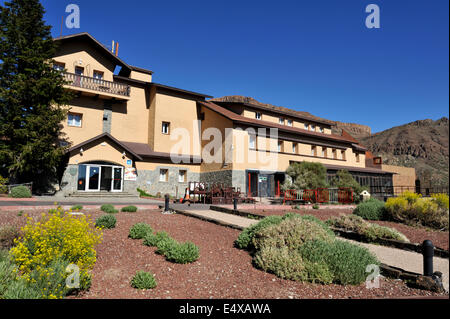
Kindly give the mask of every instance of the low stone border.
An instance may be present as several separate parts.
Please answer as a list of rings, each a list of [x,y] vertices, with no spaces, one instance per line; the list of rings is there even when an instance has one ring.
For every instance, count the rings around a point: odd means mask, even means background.
[[[382,275],[389,278],[400,279],[406,281],[411,287],[437,292],[442,294],[445,290],[442,284],[441,274],[437,272],[431,277],[422,275],[417,273],[410,272],[402,269],[384,264],[380,264],[380,270]]]
[[[400,241],[388,239],[381,239],[369,240],[364,236],[355,232],[345,230],[331,227],[329,228],[335,232],[335,233],[341,237],[361,242],[376,244],[392,247],[403,250],[410,251],[418,253],[422,253],[422,244],[414,243],[407,243]],[[449,251],[443,249],[438,247],[434,247],[434,256],[439,257],[445,258],[449,258]]]
[[[422,253],[422,244],[414,243],[407,243],[399,241],[394,240],[384,239],[369,240],[363,236],[357,233],[335,228],[331,228],[335,233],[341,237],[361,242],[383,245],[384,246],[392,247],[408,251],[414,251],[412,252]],[[267,217],[267,216],[242,211],[229,209],[224,207],[216,206],[210,206],[210,209],[213,210],[245,217],[251,216],[256,219],[261,219]],[[434,256],[439,257],[445,258],[449,258],[449,251],[435,246],[434,251]]]
[[[174,209],[173,210],[177,213],[186,216],[195,218],[209,222],[222,226],[228,227],[234,229],[242,231],[245,228],[240,226],[239,226],[220,221],[215,219],[186,212],[182,210]]]
[[[212,210],[225,213],[231,214],[243,217],[247,217],[251,216],[251,218],[258,219],[262,219],[268,216],[262,215],[248,212],[230,209],[223,207],[219,206],[215,206],[211,205],[210,208]]]

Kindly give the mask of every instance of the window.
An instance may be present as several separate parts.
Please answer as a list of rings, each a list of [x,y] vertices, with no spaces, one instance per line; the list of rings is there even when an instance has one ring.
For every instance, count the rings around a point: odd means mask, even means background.
[[[283,118],[279,118],[279,124],[284,125],[285,124],[285,120]]]
[[[259,112],[257,112],[255,113],[255,117],[257,120],[261,120],[262,118],[262,114]]]
[[[311,146],[311,156],[317,156],[317,151],[316,146]]]
[[[278,141],[278,150],[277,148],[278,152],[282,152],[283,150],[283,142],[282,141]]]
[[[187,171],[185,170],[181,170],[179,171],[178,182],[181,183],[185,183],[186,181]]]
[[[68,126],[81,127],[82,125],[82,114],[69,113],[68,116]]]
[[[304,129],[307,130],[309,130],[309,126],[306,122],[304,125]]]
[[[311,126],[311,131],[315,131],[316,129],[315,125],[311,125],[310,128]]]
[[[287,123],[287,125],[292,127],[293,125],[293,120],[288,120]]]
[[[360,161],[360,154],[356,154],[356,162],[359,163]]]
[[[297,153],[297,143],[293,143],[292,146],[292,151],[293,153]]]
[[[252,149],[256,149],[256,135],[249,135],[249,148]]]
[[[322,157],[326,158],[327,156],[327,148],[323,147],[322,148]]]
[[[333,159],[337,159],[337,153],[336,149],[333,149],[332,151]]]
[[[95,69],[93,75],[94,79],[99,80],[103,80],[104,74],[104,72],[99,71],[95,71]],[[97,82],[99,82],[98,80]]]
[[[81,75],[81,77],[84,73],[84,68],[82,67],[77,67],[79,66],[75,67],[75,74],[77,75]]]
[[[167,182],[168,180],[168,170],[166,169],[160,169],[160,174],[159,181],[162,182]]]
[[[345,150],[342,150],[341,153],[341,159],[344,160],[346,159],[345,152]]]
[[[162,122],[162,133],[166,135],[169,135],[170,133],[170,123],[168,122]]]
[[[64,63],[56,62],[53,65],[53,69],[57,70],[58,71],[63,72],[65,68],[65,64]]]
[[[323,127],[320,127],[320,132],[323,133],[325,132]]]

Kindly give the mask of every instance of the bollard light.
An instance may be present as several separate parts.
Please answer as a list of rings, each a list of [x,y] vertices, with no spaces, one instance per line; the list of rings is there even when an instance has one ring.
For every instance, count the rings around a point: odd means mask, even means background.
[[[165,207],[164,211],[166,212],[169,211],[169,196],[167,193],[165,196]]]
[[[424,276],[432,276],[433,274],[433,264],[434,248],[433,243],[429,240],[425,240],[422,245],[423,263],[423,270]]]
[[[237,208],[237,202],[238,202],[237,198],[234,198],[233,202],[234,206],[234,209],[236,212]]]

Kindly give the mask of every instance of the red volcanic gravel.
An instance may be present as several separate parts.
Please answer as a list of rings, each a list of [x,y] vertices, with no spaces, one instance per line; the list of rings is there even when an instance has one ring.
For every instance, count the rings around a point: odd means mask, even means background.
[[[365,284],[358,286],[323,285],[303,283],[280,279],[273,275],[252,267],[251,257],[247,252],[233,247],[234,240],[239,236],[239,231],[190,217],[179,215],[165,215],[158,211],[140,211],[136,213],[118,213],[116,229],[104,230],[103,242],[97,247],[98,258],[93,271],[92,286],[90,290],[72,298],[118,298],[122,299],[139,298],[188,298],[213,299],[230,298],[261,299],[326,298],[389,298],[405,296],[443,296],[432,292],[409,288],[401,280],[381,279],[380,289],[366,289]],[[131,226],[139,222],[148,223],[156,231],[165,231],[178,241],[191,241],[200,247],[200,258],[192,264],[181,265],[169,262],[162,256],[155,254],[155,248],[144,246],[141,240],[128,239],[128,233]],[[158,284],[155,289],[143,291],[135,289],[130,286],[131,279],[138,270],[148,271],[154,274]],[[24,216],[18,217],[16,212],[0,212],[0,226],[6,224],[23,224]],[[104,213],[93,211],[92,216],[96,218]]]

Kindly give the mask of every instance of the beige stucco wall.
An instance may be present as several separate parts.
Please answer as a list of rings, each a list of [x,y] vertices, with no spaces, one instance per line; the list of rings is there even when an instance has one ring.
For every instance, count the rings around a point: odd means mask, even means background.
[[[126,141],[140,143],[148,143],[149,109],[147,106],[149,103],[149,96],[148,89],[138,86],[131,86],[130,93],[130,100],[125,103],[117,103],[112,106],[113,113],[112,114],[112,119],[111,134],[120,141]]]
[[[416,175],[415,168],[411,168],[407,167],[397,166],[382,164],[381,170],[394,173],[397,173],[393,175],[393,186],[397,186],[410,187],[414,188],[415,187]]]
[[[126,161],[132,159],[132,157],[130,154],[107,138],[103,138],[88,144],[82,147],[84,153],[80,154],[80,149],[77,149],[71,152],[70,156],[69,164],[77,165],[89,162],[100,161],[105,161],[120,165],[126,167]],[[123,152],[125,152],[125,157],[123,157]]]
[[[141,81],[148,82],[152,82],[152,75],[150,74],[144,73],[137,71],[131,71],[130,78]]]
[[[264,113],[263,111],[259,111],[261,114],[261,121],[267,121],[273,123],[280,124],[280,118],[284,119],[284,125],[288,126],[287,124],[289,119],[293,121],[292,127],[303,129],[305,129],[305,123],[309,125],[314,124],[316,129],[312,130],[310,126],[309,131],[320,132],[320,128],[324,128],[324,134],[331,134],[331,126],[327,125],[304,121],[300,121],[297,119],[290,118],[289,116],[281,115],[277,116],[270,114]],[[242,115],[248,118],[255,119],[256,111],[251,110],[244,108]]]
[[[200,156],[201,152],[200,143],[200,130],[197,121],[198,117],[197,112],[197,105],[196,101],[159,93],[155,93],[154,112],[154,122],[149,124],[149,129],[153,131],[153,147],[156,152],[163,152],[170,153],[174,146],[179,143],[180,138],[176,139],[175,130],[180,128],[185,129],[189,137],[189,144],[190,152],[188,153],[184,152],[183,156],[189,154],[191,155]],[[170,134],[167,135],[162,133],[162,122],[170,122]],[[149,118],[150,114],[146,117]]]
[[[72,43],[68,43],[59,48],[54,60],[61,63],[65,63],[66,70],[70,73],[75,73],[75,66],[84,67],[84,76],[92,77],[94,70],[104,72],[104,80],[113,81],[113,75],[115,67],[114,63],[101,54],[88,43],[76,42]]]
[[[292,146],[293,142],[289,141],[283,141],[284,146],[281,153],[277,153],[277,143],[275,142],[273,147],[270,146],[270,138],[262,137],[257,138],[258,151],[249,149],[249,141],[248,132],[240,130],[234,129],[233,134],[234,151],[233,152],[233,169],[238,170],[253,169],[264,170],[285,171],[289,165],[290,161],[300,161],[319,162],[324,164],[360,167],[365,167],[365,155],[360,154],[360,162],[356,163],[356,155],[350,147],[345,150],[346,158],[342,160],[339,149],[337,149],[338,159],[332,159],[332,148],[327,148],[327,158],[321,158],[322,147],[317,146],[317,157],[311,157],[311,144],[297,143],[297,152],[293,154]],[[274,152],[265,152],[271,150]]]
[[[68,122],[67,119],[61,123],[63,127],[62,129],[63,137],[67,137],[69,142],[73,146],[78,144],[98,135],[102,134],[103,114],[104,105],[103,104],[103,100],[97,100],[87,97],[81,97],[73,100],[69,105],[70,112],[82,114],[82,126],[78,127],[68,126]]]
[[[137,170],[154,170],[160,167],[175,168],[188,170],[192,172],[199,173],[200,173],[200,164],[186,164],[180,163],[181,164],[172,163],[168,162],[170,161],[163,161],[154,159],[154,160],[137,161],[135,164]]]
[[[232,138],[232,134],[233,130],[231,129],[233,126],[232,121],[208,109],[209,108],[202,107],[202,111],[204,114],[204,119],[202,122],[202,134],[209,128],[216,128],[220,131],[221,139],[221,149],[218,151],[221,152],[221,162],[215,161],[213,163],[209,163],[203,162],[201,166],[202,172],[209,172],[216,171],[229,170],[233,168],[232,158],[227,156],[229,155],[231,150],[226,151],[226,145],[225,140],[228,138]],[[202,140],[202,151],[204,147],[212,141],[213,137],[208,136],[211,140]],[[228,160],[228,165],[224,166],[227,158]]]

